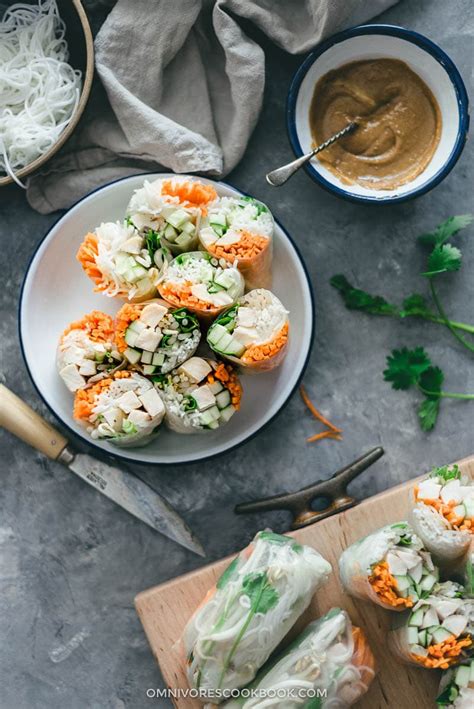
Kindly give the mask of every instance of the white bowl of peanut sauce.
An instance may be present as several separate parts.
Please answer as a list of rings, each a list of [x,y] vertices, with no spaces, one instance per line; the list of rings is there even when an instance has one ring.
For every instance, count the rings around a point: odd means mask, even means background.
[[[354,27],[329,38],[307,57],[295,75],[290,88],[287,105],[287,127],[292,148],[297,156],[305,154],[353,121],[358,125],[353,131],[307,163],[305,169],[318,184],[338,196],[358,202],[393,203],[407,200],[425,193],[441,182],[456,164],[464,147],[469,125],[469,109],[467,93],[459,71],[443,50],[427,38],[417,33],[397,26],[375,24]]]

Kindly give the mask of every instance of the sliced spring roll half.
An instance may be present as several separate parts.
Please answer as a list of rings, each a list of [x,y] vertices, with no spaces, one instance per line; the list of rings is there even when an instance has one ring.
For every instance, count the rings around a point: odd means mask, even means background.
[[[195,251],[198,247],[198,236],[201,220],[208,210],[208,205],[214,202],[217,198],[217,194],[213,186],[195,179],[174,177],[166,179],[158,179],[152,182],[145,181],[143,187],[135,192],[127,208],[127,217],[139,230],[146,230],[151,229],[157,235],[162,245],[167,248],[175,255],[188,251]]]
[[[162,421],[165,413],[163,402],[150,381],[136,372],[118,371],[109,378],[102,380],[91,387],[77,392],[74,403],[74,418],[85,425],[92,439],[105,439],[118,446],[126,447],[141,446],[147,444]]]
[[[184,362],[194,354],[201,337],[199,322],[195,316],[184,308],[172,310],[165,301],[157,300],[138,304],[124,304],[116,316],[116,341],[117,349],[132,367],[137,369],[147,376],[167,373]]]
[[[89,383],[93,383],[108,375],[113,370],[124,365],[123,357],[118,351],[115,345],[114,321],[112,317],[100,311],[95,310],[69,325],[61,335],[58,345],[56,361],[59,375],[71,392],[86,388]]]
[[[237,376],[230,365],[199,357],[192,357],[170,373],[152,378],[165,406],[166,412],[165,422],[174,432],[192,434],[214,430],[227,423],[240,407],[242,388]]]
[[[353,544],[344,551],[339,560],[340,576],[344,587],[350,594],[365,600],[370,600],[389,610],[400,611],[413,606],[422,595],[430,592],[438,580],[438,572],[433,563],[429,552],[425,550],[421,541],[406,522],[400,522],[382,528]]]
[[[224,690],[233,690],[249,683],[301,614],[307,607],[315,590],[325,582],[331,570],[330,564],[314,549],[299,544],[289,537],[264,531],[257,534],[251,544],[232,561],[191,618],[183,632],[182,647],[189,684],[205,693]]]
[[[274,220],[268,207],[254,198],[242,196],[243,197],[222,197],[210,206],[207,217],[202,220],[199,238],[202,246],[209,252],[218,258],[223,258],[232,264],[236,261],[245,281],[248,290],[260,287],[269,288],[271,284],[272,250],[272,240],[274,229]]]
[[[436,561],[441,564],[450,563],[466,554],[473,538],[474,530],[474,484],[468,479],[463,477],[457,465],[436,468],[414,488],[414,498],[415,506],[412,512],[412,523],[415,530],[422,540],[425,546],[434,556]]]
[[[264,707],[275,707],[287,709],[310,706],[311,700],[318,700],[317,707],[337,707],[341,709],[351,706],[365,694],[375,674],[374,657],[362,629],[353,626],[348,614],[339,608],[334,608],[321,618],[309,624],[303,632],[282,652],[275,659],[271,659],[258,673],[255,679],[247,688],[254,694],[248,698],[240,697],[225,702],[226,709],[260,709]]]
[[[174,307],[185,307],[197,315],[206,319],[211,319],[236,302],[244,293],[244,280],[237,268],[231,266],[223,259],[218,259],[207,253],[197,251],[179,255],[165,268],[158,285],[158,289],[162,297]]]
[[[152,298],[157,294],[156,286],[159,276],[167,259],[171,258],[161,247],[159,241],[151,235],[141,233],[129,222],[108,222],[104,223],[86,235],[77,253],[77,258],[86,273],[96,285],[95,290],[111,297],[118,296],[137,303]]]
[[[465,598],[462,586],[451,581],[437,585],[431,595],[418,601],[407,615],[398,616],[394,628],[389,634],[390,645],[396,654],[404,661],[430,669],[445,669],[458,663],[467,656],[472,655],[474,644],[473,638],[474,624],[474,600]]]
[[[262,371],[274,369],[283,361],[287,350],[289,329],[288,312],[277,297],[269,291],[261,288],[251,291],[242,297],[236,305],[220,314],[208,330],[207,342],[214,351],[245,369],[252,371]]]
[[[466,660],[457,667],[450,669],[443,673],[439,689],[439,694],[436,700],[437,706],[444,709],[471,709],[474,705],[474,660]]]

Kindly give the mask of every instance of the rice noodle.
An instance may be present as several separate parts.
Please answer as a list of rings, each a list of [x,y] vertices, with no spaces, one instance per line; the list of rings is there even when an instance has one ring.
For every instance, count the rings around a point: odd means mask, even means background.
[[[25,187],[13,172],[24,167],[46,152],[55,144],[74,113],[79,100],[81,83],[81,72],[72,68],[68,63],[69,53],[65,35],[65,24],[60,18],[56,0],[39,0],[38,5],[16,3],[7,9],[0,24],[0,169],[4,171],[20,186]]]

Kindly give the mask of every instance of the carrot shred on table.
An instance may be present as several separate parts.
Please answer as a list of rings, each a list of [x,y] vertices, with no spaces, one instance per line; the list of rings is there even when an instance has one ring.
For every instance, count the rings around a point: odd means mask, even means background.
[[[300,394],[305,404],[315,418],[321,422],[334,432],[337,433],[342,433],[342,429],[338,428],[327,419],[324,415],[319,412],[311,401],[303,385],[300,385]]]
[[[316,434],[306,439],[308,443],[325,438],[330,438],[336,440],[342,440],[342,436],[340,434],[330,430],[326,430]]]

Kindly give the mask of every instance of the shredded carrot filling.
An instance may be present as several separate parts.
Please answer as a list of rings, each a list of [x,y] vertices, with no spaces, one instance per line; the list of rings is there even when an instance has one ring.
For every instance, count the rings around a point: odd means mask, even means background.
[[[266,360],[276,355],[286,344],[288,340],[288,334],[289,328],[288,323],[285,323],[275,338],[270,342],[259,345],[253,345],[249,347],[241,357],[242,362],[246,363],[259,362],[263,360]]]
[[[326,430],[316,434],[306,439],[308,443],[309,443],[326,438],[330,438],[336,440],[342,440],[342,436],[339,434],[330,430]]]
[[[427,648],[429,655],[425,657],[417,654],[412,654],[413,659],[427,668],[435,668],[446,669],[450,666],[457,663],[459,656],[464,648],[470,647],[472,643],[471,637],[468,634],[465,638],[456,640],[456,636],[452,635],[444,641],[440,643],[432,645]]]
[[[111,316],[100,311],[94,310],[79,320],[71,323],[63,332],[62,339],[70,332],[74,330],[84,330],[91,340],[98,343],[108,343],[112,341],[114,334],[114,324]]]
[[[386,603],[395,607],[402,605],[409,607],[413,607],[413,602],[411,598],[407,598],[399,597],[396,592],[398,587],[396,580],[390,572],[386,560],[374,566],[372,573],[368,580],[377,595]]]
[[[108,378],[101,380],[88,389],[80,390],[76,393],[74,401],[73,415],[76,420],[88,420],[92,413],[96,402],[96,398],[102,391],[110,386],[114,379],[126,378],[130,376],[130,372],[122,370],[120,370],[114,373],[113,378]]]
[[[218,380],[228,389],[231,395],[231,404],[238,410],[240,406],[242,394],[242,388],[237,376],[231,366],[223,363],[220,363],[214,371],[207,376],[207,383],[211,384]]]
[[[419,487],[416,485],[414,490],[415,496],[415,500],[432,507],[449,522],[454,529],[458,531],[468,531],[472,534],[474,530],[473,520],[470,518],[459,516],[454,512],[454,508],[460,504],[451,499],[448,503],[444,503],[441,499],[425,499],[419,500],[418,495],[419,491]]]
[[[218,258],[223,258],[232,261],[236,258],[243,260],[250,260],[256,257],[270,246],[270,239],[259,235],[253,234],[245,230],[241,230],[241,237],[239,241],[231,244],[221,245],[217,242],[208,246],[208,250]]]
[[[122,353],[126,350],[128,346],[125,340],[125,333],[130,323],[135,320],[139,319],[143,306],[130,304],[126,304],[121,307],[116,316],[116,334],[115,338],[117,347],[119,352]]]
[[[160,295],[174,305],[181,306],[185,306],[202,310],[213,311],[218,311],[222,309],[209,302],[201,300],[193,295],[191,290],[192,284],[187,282],[182,285],[177,285],[170,283],[161,284],[159,287]]]
[[[96,258],[98,254],[98,239],[96,235],[90,232],[84,238],[76,255],[76,259],[80,262],[86,274],[96,283],[97,287],[94,291],[105,291],[109,284],[105,281],[102,273],[98,268],[96,264]]]
[[[171,180],[165,180],[162,185],[161,193],[164,195],[177,196],[180,200],[183,206],[200,207],[203,215],[207,214],[206,205],[217,198],[216,190],[210,185],[197,182],[174,182]]]
[[[329,428],[327,430],[314,435],[308,438],[307,441],[309,443],[326,438],[330,438],[336,440],[342,440],[342,430],[333,424],[320,412],[316,408],[310,399],[303,385],[300,386],[300,394],[305,404],[313,416],[319,421]]]

